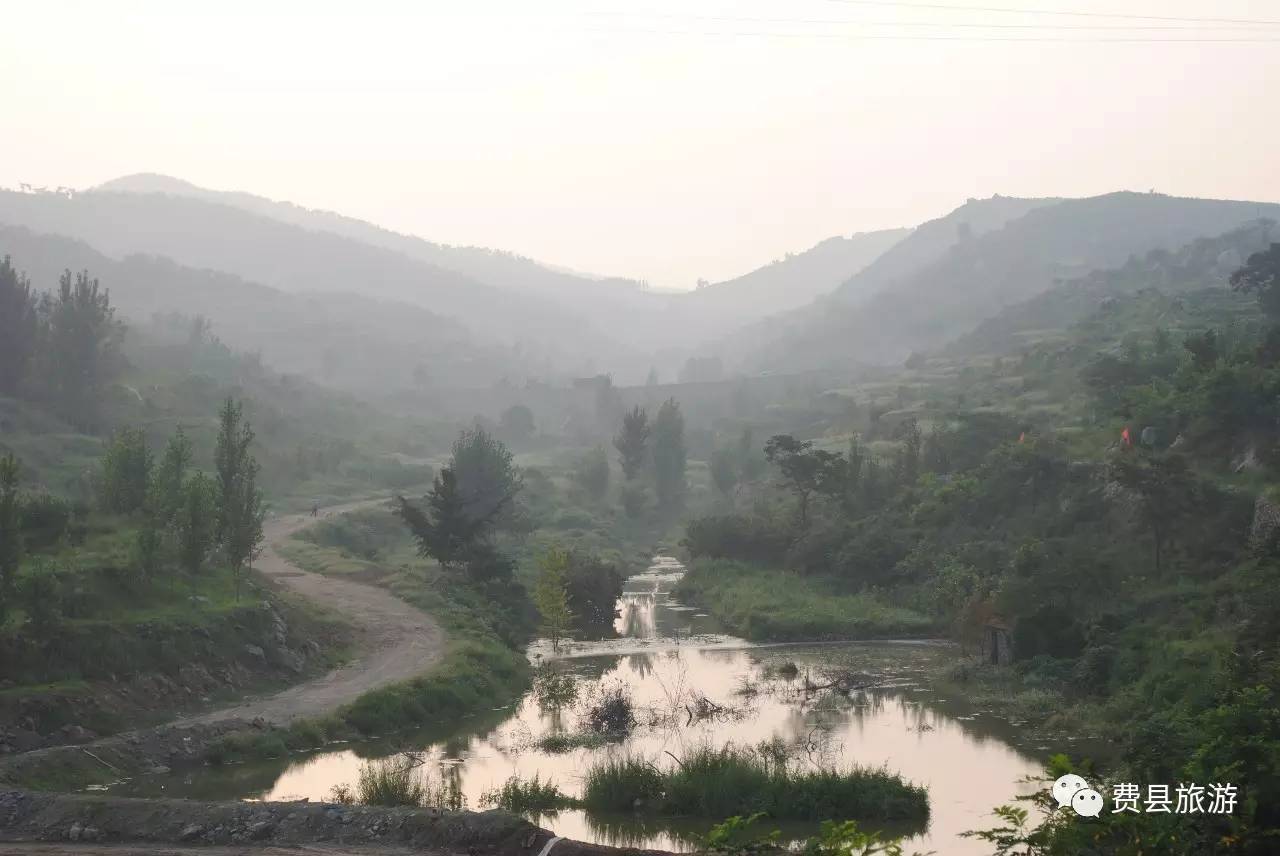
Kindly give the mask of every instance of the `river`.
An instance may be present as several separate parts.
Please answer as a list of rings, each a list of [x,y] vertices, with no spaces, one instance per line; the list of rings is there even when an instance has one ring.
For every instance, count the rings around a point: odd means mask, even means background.
[[[578,794],[583,769],[602,753],[622,752],[669,764],[687,748],[704,744],[752,746],[777,737],[794,747],[801,764],[884,767],[928,788],[931,812],[927,827],[887,829],[876,822],[862,825],[909,836],[906,849],[952,854],[988,854],[990,846],[961,836],[963,831],[992,825],[991,809],[1033,788],[1022,780],[1040,773],[1045,756],[1070,747],[1046,745],[1014,723],[938,691],[930,678],[959,654],[952,645],[917,641],[757,646],[721,633],[711,618],[671,597],[684,567],[670,557],[656,557],[648,571],[628,578],[618,606],[617,639],[566,644],[557,653],[543,640],[530,646],[530,657],[547,669],[573,675],[581,699],[621,684],[629,688],[641,722],[624,745],[551,753],[536,746],[539,737],[576,730],[580,709],[546,709],[532,691],[513,705],[413,738],[328,748],[282,760],[185,771],[149,777],[119,786],[121,792],[211,799],[326,800],[336,785],[353,785],[365,761],[407,748],[421,752],[429,772],[458,788],[470,808],[482,808],[482,796],[514,775],[551,780],[567,793]],[[637,816],[597,816],[574,810],[533,819],[562,836],[599,843],[687,851],[694,847],[689,833],[705,831],[711,821],[657,822]],[[835,667],[859,673],[871,687],[847,693],[802,691],[807,676],[816,682]],[[702,695],[724,710],[693,722],[684,707]]]

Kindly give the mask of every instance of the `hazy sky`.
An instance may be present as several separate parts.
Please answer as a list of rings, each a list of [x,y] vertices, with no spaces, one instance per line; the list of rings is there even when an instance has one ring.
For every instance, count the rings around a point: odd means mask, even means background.
[[[974,195],[1090,195],[1117,189],[1280,201],[1280,27],[925,8],[912,4],[843,0],[615,2],[608,0],[471,0],[455,2],[218,2],[197,13],[182,2],[40,2],[6,4],[0,66],[0,183],[85,187],[131,172],[162,172],[217,189],[239,189],[338,211],[439,241],[500,247],[573,268],[649,279],[654,285],[686,287],[699,277],[724,279],[831,235],[918,222],[941,214]],[[1270,0],[936,0],[940,5],[1280,21],[1280,3]]]

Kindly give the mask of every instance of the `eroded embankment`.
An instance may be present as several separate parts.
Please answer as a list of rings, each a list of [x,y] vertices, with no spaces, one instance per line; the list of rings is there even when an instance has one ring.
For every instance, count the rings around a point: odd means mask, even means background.
[[[0,791],[0,841],[55,842],[96,848],[104,844],[218,846],[252,844],[256,847],[324,845],[365,849],[409,849],[418,852],[505,856],[544,856],[554,834],[501,810],[482,813],[310,803],[201,802],[182,800],[154,800]],[[651,853],[656,851],[621,850],[562,840],[552,846],[552,856],[596,856]]]

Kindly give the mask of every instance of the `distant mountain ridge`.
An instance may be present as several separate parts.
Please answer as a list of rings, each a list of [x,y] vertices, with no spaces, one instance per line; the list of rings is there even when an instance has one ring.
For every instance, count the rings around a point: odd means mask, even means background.
[[[621,382],[639,382],[653,368],[672,377],[698,345],[774,312],[797,307],[865,267],[900,237],[896,230],[833,239],[744,276],[695,292],[670,294],[646,290],[634,281],[574,274],[501,251],[447,246],[397,233],[355,219],[247,194],[206,190],[179,179],[147,174],[116,179],[90,191],[72,194],[0,192],[0,222],[79,239],[117,260],[136,253],[165,256],[184,266],[220,271],[286,291],[349,293],[415,304],[464,323],[484,344],[521,347],[532,353],[553,356],[556,372],[572,374],[614,373]]]
[[[797,311],[773,318],[726,344],[726,352],[748,371],[792,371],[850,366],[859,363],[895,363],[916,350],[932,349],[971,330],[1009,306],[1047,290],[1056,282],[1122,264],[1129,256],[1157,249],[1172,249],[1200,237],[1222,234],[1260,217],[1277,217],[1280,205],[1241,201],[1188,199],[1155,194],[1120,192],[1082,199],[1068,199],[1030,207],[1025,213],[981,235],[968,230],[945,253],[915,270],[892,279],[880,290],[852,301],[836,295]],[[878,276],[871,265],[850,282]],[[915,234],[890,251],[905,254]]]
[[[246,281],[229,273],[185,267],[168,259],[138,254],[118,260],[109,258],[82,241],[0,224],[0,256],[11,255],[14,266],[28,275],[37,291],[53,289],[63,269],[88,270],[110,293],[113,307],[133,324],[144,323],[157,314],[205,315],[213,324],[213,332],[233,349],[260,353],[275,370],[299,374],[352,392],[381,394],[406,388],[486,385],[498,376],[547,371],[546,356],[478,343],[467,327],[423,308],[348,294],[297,294]]]

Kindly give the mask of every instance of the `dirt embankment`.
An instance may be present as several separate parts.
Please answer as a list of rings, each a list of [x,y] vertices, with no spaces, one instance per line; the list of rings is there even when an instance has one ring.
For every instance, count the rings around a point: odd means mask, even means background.
[[[275,549],[299,530],[316,521],[309,515],[299,514],[270,519],[264,528],[266,546],[255,570],[282,587],[345,616],[358,630],[357,655],[348,664],[319,678],[263,698],[251,700],[198,717],[193,721],[206,723],[230,719],[252,720],[260,718],[277,725],[328,713],[372,689],[418,677],[442,657],[446,638],[440,626],[429,616],[379,587],[304,571],[284,559]],[[386,502],[380,498],[325,508],[326,516]]]
[[[97,680],[78,692],[26,695],[13,691],[0,695],[0,756],[63,744],[82,744],[94,741],[99,733],[119,731],[119,722],[155,721],[156,711],[208,706],[208,696],[226,695],[256,684],[292,682],[321,668],[322,651],[309,632],[298,633],[274,603],[264,601],[261,607],[247,607],[213,628],[197,625],[177,629],[134,628],[138,638],[121,640],[119,660],[132,664],[130,678]],[[249,699],[177,721],[198,724],[262,720],[273,725],[285,725],[297,719],[324,715],[368,691],[420,675],[441,658],[446,640],[440,626],[429,616],[380,588],[349,580],[326,577],[299,569],[277,553],[277,547],[316,519],[307,513],[274,518],[265,523],[265,547],[255,569],[272,587],[295,594],[344,617],[353,629],[355,654],[348,663],[275,693]],[[327,508],[323,516],[338,514],[384,500],[368,500]]]
[[[174,853],[172,847],[200,849],[199,853],[223,852],[265,854],[275,847],[303,848],[303,852],[349,854],[401,852],[506,856],[605,856],[609,854],[651,854],[655,851],[620,850],[557,839],[549,832],[506,812],[451,812],[432,809],[393,808],[302,803],[199,802],[183,800],[147,800],[0,791],[0,854],[4,853],[5,842],[45,842],[45,847],[17,852],[46,852],[51,856],[101,854],[128,852],[151,854]]]

